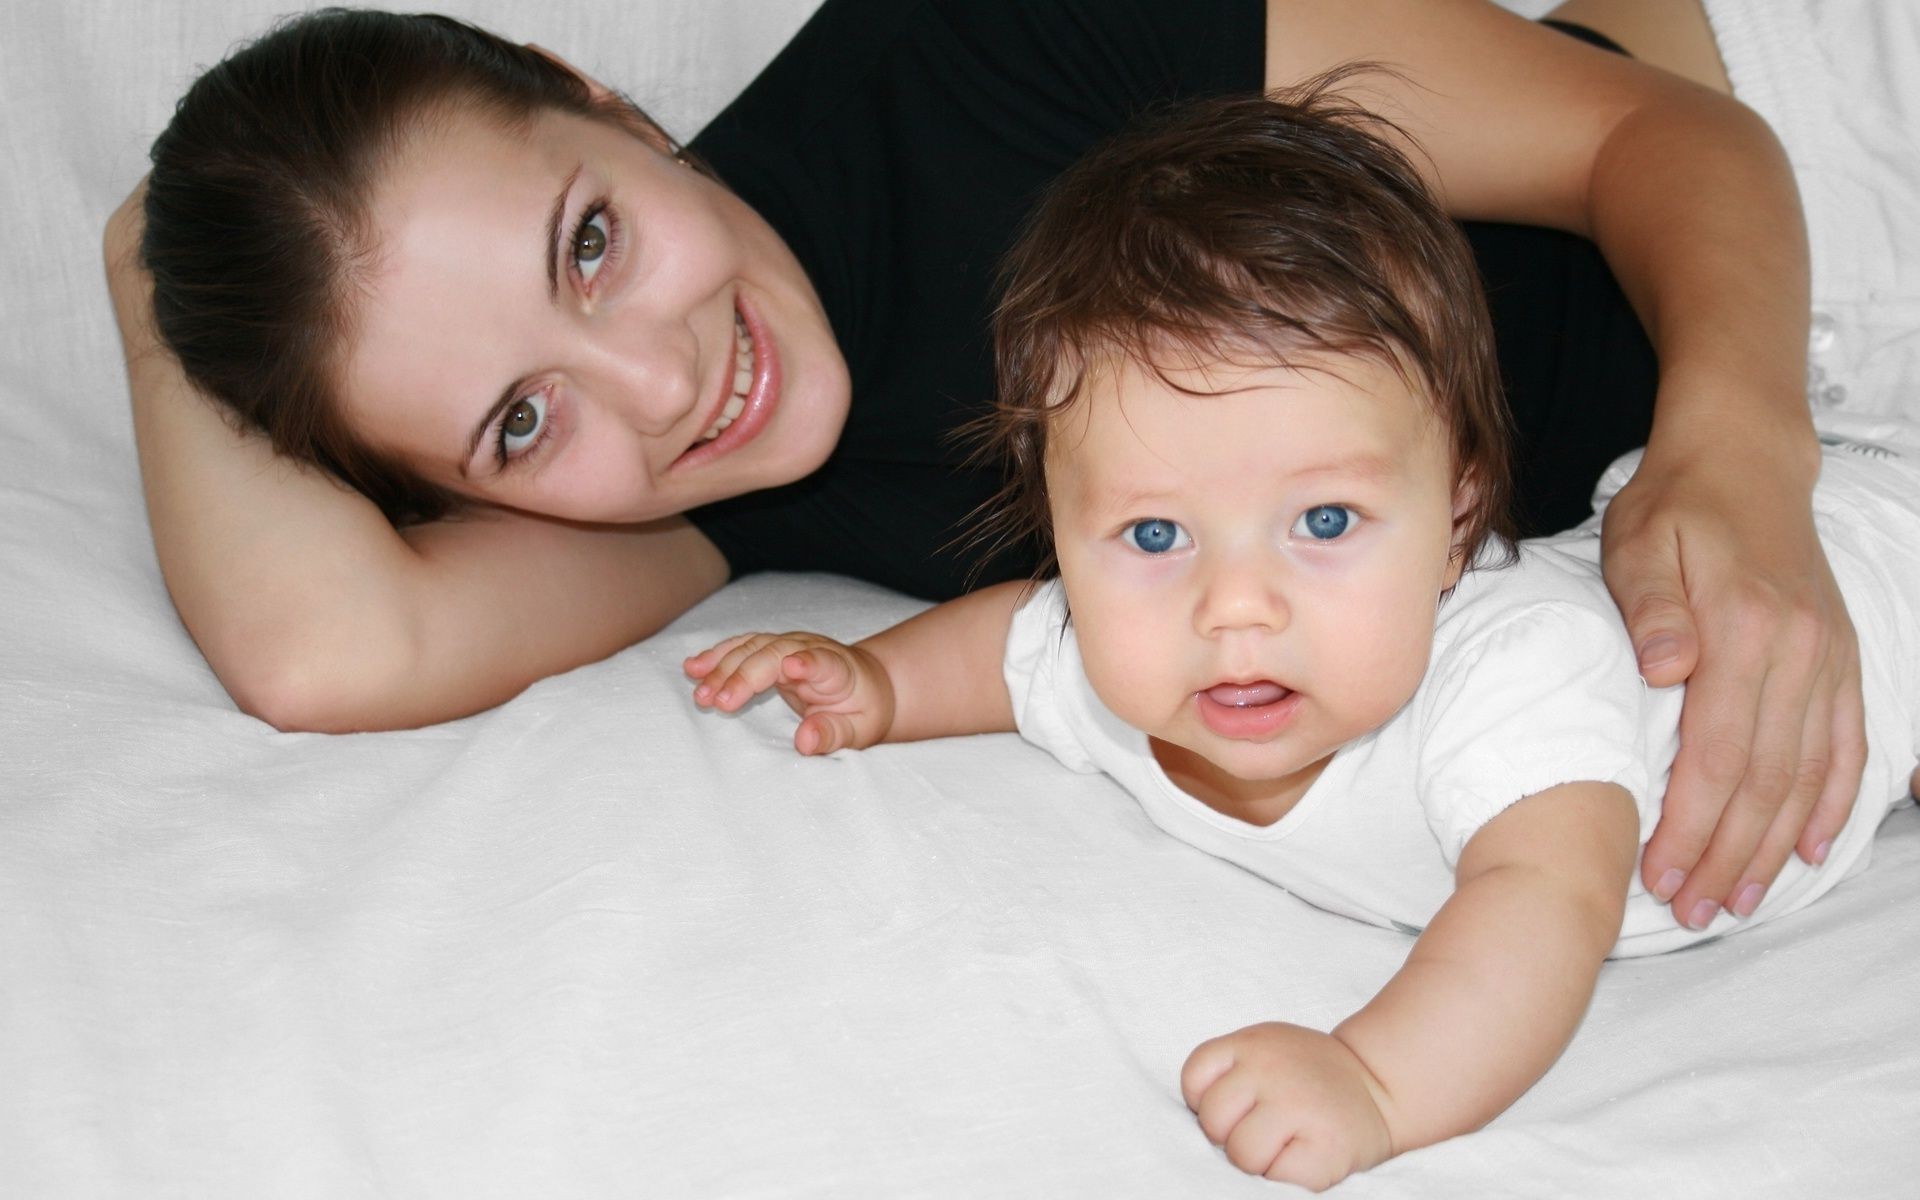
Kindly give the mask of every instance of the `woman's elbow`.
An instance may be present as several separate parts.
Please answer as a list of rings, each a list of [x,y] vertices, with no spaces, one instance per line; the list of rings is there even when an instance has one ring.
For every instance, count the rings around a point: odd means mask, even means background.
[[[410,670],[404,650],[385,639],[362,638],[359,645],[339,646],[310,637],[269,636],[246,639],[244,645],[205,648],[209,664],[239,710],[283,732],[341,733],[399,728],[428,722],[406,718]]]

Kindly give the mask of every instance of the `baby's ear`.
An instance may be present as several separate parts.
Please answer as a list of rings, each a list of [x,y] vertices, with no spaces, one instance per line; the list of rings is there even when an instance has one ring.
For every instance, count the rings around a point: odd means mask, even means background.
[[[1478,482],[1471,475],[1463,474],[1461,478],[1455,485],[1452,504],[1452,514],[1453,524],[1456,530],[1471,516],[1480,499],[1482,490]]]
[[[1449,590],[1457,584],[1472,556],[1472,548],[1466,544],[1475,511],[1480,502],[1482,490],[1478,482],[1469,474],[1464,474],[1455,486],[1452,507],[1452,540],[1444,589]]]

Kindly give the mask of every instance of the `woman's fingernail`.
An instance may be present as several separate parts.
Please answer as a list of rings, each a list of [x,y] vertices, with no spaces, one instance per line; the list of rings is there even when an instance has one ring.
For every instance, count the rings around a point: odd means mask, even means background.
[[[1731,909],[1738,917],[1745,918],[1751,916],[1759,905],[1766,891],[1766,887],[1758,883],[1750,883],[1740,891]]]
[[[1823,864],[1827,859],[1833,846],[1832,838],[1820,843],[1813,852],[1813,864],[1817,866]]]
[[[1685,873],[1677,868],[1669,868],[1660,878],[1653,889],[1654,896],[1663,904],[1671,900],[1685,881]]]
[[[1712,922],[1719,909],[1719,904],[1710,900],[1701,900],[1695,904],[1685,923],[1691,930],[1704,930]]]
[[[1640,647],[1638,656],[1641,669],[1651,669],[1666,665],[1679,657],[1679,641],[1670,635],[1660,635],[1652,638]]]

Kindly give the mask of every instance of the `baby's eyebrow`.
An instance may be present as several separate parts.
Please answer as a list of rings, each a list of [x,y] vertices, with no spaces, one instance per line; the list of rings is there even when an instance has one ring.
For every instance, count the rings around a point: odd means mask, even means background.
[[[1319,476],[1351,477],[1374,481],[1392,477],[1400,472],[1400,462],[1389,455],[1367,452],[1357,452],[1324,462],[1308,464],[1285,474],[1288,479],[1304,479]]]
[[[1400,473],[1400,463],[1387,454],[1363,451],[1324,460],[1307,462],[1291,469],[1275,472],[1275,478],[1289,482],[1310,482],[1320,478],[1375,483],[1395,477]],[[1112,479],[1095,476],[1087,479],[1083,494],[1098,511],[1145,510],[1178,498],[1184,489],[1181,485],[1157,486],[1140,482],[1137,478]]]
[[[1110,484],[1097,481],[1086,489],[1085,494],[1092,508],[1100,512],[1142,510],[1178,497],[1179,489],[1146,488],[1118,482]]]

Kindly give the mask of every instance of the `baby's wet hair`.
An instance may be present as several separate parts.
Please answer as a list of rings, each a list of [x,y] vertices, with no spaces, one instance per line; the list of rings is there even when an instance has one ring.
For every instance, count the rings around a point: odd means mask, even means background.
[[[1472,503],[1456,525],[1455,543],[1469,559],[1488,540],[1510,545],[1509,424],[1482,286],[1470,247],[1394,139],[1412,144],[1397,128],[1351,101],[1343,90],[1376,68],[1360,64],[1271,95],[1211,98],[1151,112],[1068,168],[1045,192],[1002,264],[1001,297],[993,318],[997,371],[996,407],[970,430],[981,458],[1002,464],[1006,485],[980,512],[974,541],[984,552],[1028,544],[1038,553],[1042,578],[1055,570],[1045,472],[1048,435],[1055,419],[1083,397],[1091,375],[1128,362],[1158,372],[1214,364],[1324,368],[1328,357],[1360,356],[1387,365],[1428,405],[1447,433],[1456,478],[1471,490]]]

